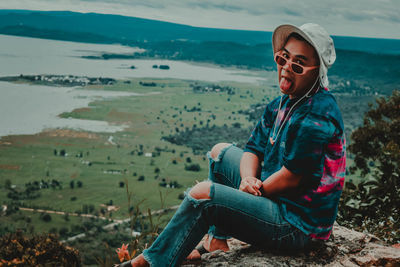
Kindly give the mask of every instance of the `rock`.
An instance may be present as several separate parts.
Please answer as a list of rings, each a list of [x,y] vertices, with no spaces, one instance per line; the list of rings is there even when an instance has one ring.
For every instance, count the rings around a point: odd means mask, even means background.
[[[294,266],[329,266],[327,267],[380,266],[391,267],[400,266],[400,249],[384,243],[374,236],[354,231],[335,224],[332,236],[328,241],[313,240],[305,249],[296,253],[292,253],[273,251],[267,251],[247,244],[235,239],[228,240],[230,251],[226,252],[220,251],[216,251],[211,253],[203,254],[201,264],[196,266],[209,266],[213,267],[238,266],[263,266],[267,267]],[[184,265],[187,266],[194,266],[196,265]]]

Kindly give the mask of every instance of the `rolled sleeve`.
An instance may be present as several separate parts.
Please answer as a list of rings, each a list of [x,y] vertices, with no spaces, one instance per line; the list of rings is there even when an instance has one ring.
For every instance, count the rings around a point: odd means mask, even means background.
[[[270,105],[267,105],[264,111],[263,115],[252,132],[249,139],[245,145],[244,152],[249,152],[257,155],[260,160],[264,159],[264,154],[270,132],[272,119],[271,118],[272,114]]]

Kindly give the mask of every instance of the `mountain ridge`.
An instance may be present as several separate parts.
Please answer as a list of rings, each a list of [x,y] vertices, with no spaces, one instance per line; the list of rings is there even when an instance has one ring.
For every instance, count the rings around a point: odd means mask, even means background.
[[[102,43],[119,43],[127,45],[131,45],[136,42],[156,42],[174,40],[185,40],[195,42],[220,41],[229,42],[233,42],[252,46],[263,43],[271,43],[272,32],[266,31],[256,31],[212,28],[199,27],[158,20],[110,14],[88,13],[83,13],[68,11],[42,11],[22,10],[4,9],[0,11],[0,34],[14,35],[36,37],[28,30],[23,31],[23,27],[28,27],[36,32],[44,31],[45,32],[57,31],[66,33],[65,38],[60,40],[69,40],[68,35],[85,34],[90,34],[94,36],[104,36]],[[334,40],[336,48],[348,50],[382,54],[393,54],[400,55],[400,40],[394,39],[387,39],[341,36],[331,36]],[[92,40],[87,38],[83,38],[84,42],[101,42],[98,40]],[[45,39],[57,39],[51,36],[46,36]],[[72,38],[71,41],[80,41]],[[14,28],[14,32],[9,30]],[[39,33],[38,38],[42,38]]]

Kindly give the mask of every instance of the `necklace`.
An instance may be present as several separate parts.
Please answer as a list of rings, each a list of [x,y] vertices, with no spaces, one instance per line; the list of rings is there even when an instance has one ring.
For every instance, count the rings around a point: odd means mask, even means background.
[[[280,125],[278,129],[278,132],[276,132],[277,122],[278,124],[278,118],[281,111],[281,108],[283,95],[281,95],[278,111],[277,115],[275,119],[273,132],[271,137],[269,139],[271,145],[274,145],[283,127],[286,123],[286,118],[289,118],[291,112],[296,105],[302,100],[306,97],[308,98],[312,96],[308,94],[311,92],[315,85],[318,80],[318,78],[314,83],[310,90],[297,101],[292,106],[289,110],[289,112],[285,115],[283,117],[281,121]],[[316,92],[315,93],[320,89],[318,88]]]
[[[278,129],[278,132],[276,132],[276,128],[278,123],[278,118],[281,112],[281,110],[282,100],[283,96],[281,96],[279,106],[277,115],[274,123],[274,127],[272,135],[270,138],[270,141],[271,145],[274,145],[283,127],[286,123],[287,120],[285,119],[289,117],[291,112],[293,109],[304,97],[301,98],[290,108],[288,113],[283,115],[282,118],[280,125]]]

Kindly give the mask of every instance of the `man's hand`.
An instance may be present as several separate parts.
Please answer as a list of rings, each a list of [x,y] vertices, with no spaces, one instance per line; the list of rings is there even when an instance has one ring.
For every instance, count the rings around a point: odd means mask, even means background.
[[[262,181],[254,177],[249,176],[247,177],[242,178],[241,183],[239,187],[239,190],[252,194],[256,196],[260,196],[262,195],[260,190],[259,190],[262,185]]]

